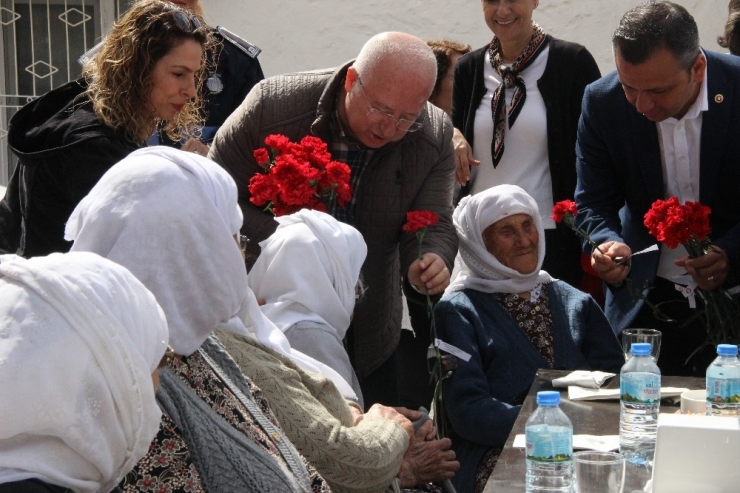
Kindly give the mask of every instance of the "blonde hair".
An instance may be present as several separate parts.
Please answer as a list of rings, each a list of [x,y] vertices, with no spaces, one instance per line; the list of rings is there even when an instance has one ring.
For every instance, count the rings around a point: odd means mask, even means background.
[[[83,75],[88,85],[87,94],[99,119],[106,125],[123,133],[132,142],[143,144],[159,125],[169,138],[176,141],[199,128],[203,121],[203,102],[200,95],[206,72],[207,53],[212,43],[209,29],[203,19],[186,10],[168,2],[157,0],[143,0],[134,4],[126,14],[117,21],[98,52],[84,70]],[[149,111],[153,69],[158,61],[173,49],[189,39],[198,42],[203,48],[200,68],[196,74],[196,94],[171,121],[160,121]],[[192,29],[190,32],[179,27],[175,15],[178,11],[180,19],[187,19]]]

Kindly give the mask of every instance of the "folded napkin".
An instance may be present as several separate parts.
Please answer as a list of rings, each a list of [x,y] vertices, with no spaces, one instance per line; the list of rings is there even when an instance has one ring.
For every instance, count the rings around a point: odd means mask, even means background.
[[[616,374],[597,371],[589,371],[577,370],[563,377],[557,378],[552,380],[553,387],[558,388],[565,388],[573,385],[585,388],[594,389],[598,389],[609,379]]]
[[[606,435],[602,436],[579,434],[573,436],[573,450],[591,450],[605,452],[617,450],[619,449],[619,435]],[[517,434],[515,438],[513,445],[514,448],[525,448],[525,434]]]
[[[576,386],[568,386],[568,398],[572,401],[595,400],[599,400],[620,399],[620,389],[588,389]],[[677,396],[689,389],[684,388],[666,387],[661,387],[661,399]]]

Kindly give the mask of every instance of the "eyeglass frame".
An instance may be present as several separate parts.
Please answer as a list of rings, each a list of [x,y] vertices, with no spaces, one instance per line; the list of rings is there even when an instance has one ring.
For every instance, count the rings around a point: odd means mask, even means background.
[[[173,348],[169,345],[168,345],[157,367],[157,370],[164,368],[170,364],[175,358],[175,353]]]
[[[357,303],[363,299],[369,287],[365,283],[361,275],[355,287],[355,302]]]
[[[368,115],[378,115],[385,118],[385,119],[394,123],[396,132],[400,129],[406,132],[415,132],[423,128],[423,124],[414,120],[412,120],[401,118],[397,118],[386,112],[380,110],[372,106],[367,99],[364,87],[359,73],[356,73],[358,82],[360,87],[360,91],[366,104]],[[408,125],[408,128],[404,129],[400,125]]]
[[[238,237],[239,242],[238,240],[240,250],[242,254],[246,255],[247,249],[250,242],[249,238],[245,235],[239,234]]]

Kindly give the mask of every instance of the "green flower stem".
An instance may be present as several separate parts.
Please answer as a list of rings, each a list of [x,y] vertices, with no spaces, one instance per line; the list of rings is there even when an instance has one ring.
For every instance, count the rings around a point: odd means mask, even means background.
[[[700,315],[706,334],[705,342],[691,355],[689,359],[703,347],[708,345],[715,346],[722,343],[729,343],[736,344],[740,343],[740,303],[723,288],[719,288],[712,290],[705,290],[700,288],[696,290],[703,305],[703,309]],[[710,251],[711,244],[708,239],[700,241],[693,234],[684,245],[690,258],[696,258],[706,254]]]
[[[432,378],[436,377],[435,389],[433,398],[434,410],[434,419],[437,430],[437,437],[440,439],[445,437],[445,421],[442,391],[441,389],[443,377],[442,362],[442,356],[440,350],[436,345],[437,335],[436,325],[433,310],[434,306],[428,290],[424,287],[426,292],[427,310],[427,315],[431,322],[432,346],[433,344],[435,359],[435,364],[432,370]],[[428,228],[421,228],[416,233],[418,241],[418,259],[422,261],[423,255],[423,240]]]
[[[589,245],[594,249],[599,251],[603,256],[604,253],[596,243],[592,240],[587,232],[583,229],[577,227],[574,223],[574,217],[571,213],[566,213],[563,218],[563,222],[579,236],[588,242]]]

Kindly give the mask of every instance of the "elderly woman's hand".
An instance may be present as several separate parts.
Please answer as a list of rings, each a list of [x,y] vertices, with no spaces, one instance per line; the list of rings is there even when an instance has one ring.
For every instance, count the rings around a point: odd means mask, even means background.
[[[435,482],[451,479],[460,468],[459,462],[455,460],[455,452],[450,449],[451,441],[447,438],[439,440],[426,440],[427,437],[434,435],[434,427],[432,421],[428,420],[418,429],[403,459],[400,471],[398,476],[401,481],[401,486],[405,488],[424,483]]]
[[[449,285],[450,277],[450,272],[445,263],[440,256],[434,253],[425,253],[421,260],[417,259],[411,265],[408,270],[408,280],[413,287],[421,293],[433,295],[441,293]]]
[[[412,441],[414,436],[413,426],[410,420],[393,408],[378,404],[374,404],[365,414],[363,419],[366,418],[382,418],[391,420],[399,424]]]
[[[456,162],[456,180],[459,185],[463,186],[467,184],[471,176],[470,166],[479,166],[481,162],[473,157],[472,149],[460,130],[454,127],[453,139],[452,139]]]
[[[590,263],[601,279],[611,284],[616,285],[622,282],[628,276],[630,269],[630,262],[617,263],[613,260],[617,257],[629,257],[633,251],[624,243],[614,241],[610,241],[603,244],[593,251]]]
[[[191,138],[181,146],[181,150],[188,152],[192,152],[199,155],[203,156],[207,156],[209,152],[209,147],[197,139]]]

